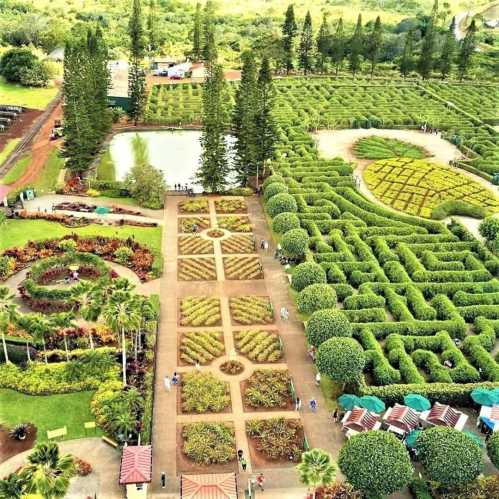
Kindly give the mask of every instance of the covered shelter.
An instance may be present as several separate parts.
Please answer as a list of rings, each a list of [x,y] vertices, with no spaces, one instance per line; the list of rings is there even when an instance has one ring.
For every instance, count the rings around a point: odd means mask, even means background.
[[[469,417],[465,414],[452,408],[451,406],[435,402],[431,410],[422,412],[419,419],[427,426],[445,426],[452,427],[460,431],[462,431],[468,418]]]
[[[112,107],[119,107],[126,111],[130,110],[131,101],[128,92],[128,73],[129,65],[127,61],[123,60],[115,60],[110,62],[109,60],[108,67],[110,74],[110,85],[107,96],[108,105]]]
[[[352,410],[347,412],[342,420],[343,430],[347,429],[346,435],[348,439],[355,434],[371,430],[376,430],[380,428],[381,424],[379,420],[379,415],[368,411],[366,408],[354,407]]]
[[[180,499],[237,499],[238,495],[237,488],[237,482],[235,473],[224,473],[220,474],[183,475],[181,477],[181,482]]]
[[[403,436],[416,428],[419,423],[419,414],[413,409],[404,405],[396,404],[388,409],[383,417],[383,421],[387,426],[387,430],[397,434],[398,435]]]
[[[145,499],[147,496],[147,487],[152,478],[152,448],[150,445],[142,446],[127,446],[123,448],[120,469],[120,476],[119,481],[120,485],[125,485],[126,489],[126,499]]]
[[[480,421],[484,422],[488,428],[489,428],[494,432],[499,431],[499,405],[495,405],[491,406],[482,406],[480,410],[479,418],[477,420],[477,425],[479,427]]]

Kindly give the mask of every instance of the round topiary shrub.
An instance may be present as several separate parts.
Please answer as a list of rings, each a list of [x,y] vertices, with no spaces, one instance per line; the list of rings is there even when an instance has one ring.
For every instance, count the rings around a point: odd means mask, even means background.
[[[280,175],[275,174],[266,178],[264,182],[263,183],[263,189],[265,190],[270,184],[278,182],[284,184],[285,182],[284,178]]]
[[[266,207],[268,213],[270,217],[274,217],[280,213],[287,212],[297,212],[297,204],[295,198],[291,194],[285,193],[281,193],[274,196],[267,202]]]
[[[308,248],[309,241],[309,237],[307,231],[298,227],[297,229],[292,229],[286,232],[281,239],[281,243],[282,249],[285,255],[289,257],[294,258],[302,257]]]
[[[297,297],[297,306],[300,313],[310,314],[318,310],[333,308],[336,306],[337,296],[333,287],[327,284],[312,284],[301,291]]]
[[[364,368],[366,360],[364,352],[360,344],[354,338],[340,337],[333,337],[323,342],[318,348],[316,360],[316,365],[320,373],[328,376],[335,381],[342,383],[354,382],[358,380]]]
[[[272,197],[280,193],[286,193],[288,192],[288,188],[285,184],[278,182],[274,182],[270,184],[269,184],[267,188],[265,189],[264,194],[264,200],[267,201]]]
[[[277,233],[282,234],[287,232],[293,229],[300,228],[300,221],[298,217],[295,213],[289,212],[284,212],[277,215],[273,218],[272,225],[272,230]]]
[[[361,491],[368,497],[378,497],[390,495],[406,486],[412,478],[413,470],[409,455],[404,445],[394,434],[383,431],[369,431],[355,436],[345,442],[339,454],[338,464],[341,471],[346,477],[349,483],[356,489]]]
[[[306,262],[296,266],[292,275],[292,286],[296,291],[300,291],[312,284],[321,283],[325,284],[327,281],[326,274],[323,268],[319,264],[312,262]]]
[[[306,335],[308,343],[318,348],[324,341],[334,337],[352,337],[353,331],[350,323],[345,315],[340,311],[332,309],[327,309],[314,312],[306,326]]]
[[[453,428],[447,427],[434,427],[420,433],[416,442],[416,450],[429,480],[434,481],[446,486],[454,486],[461,485],[471,482],[482,472],[483,466],[481,448],[469,436]]]
[[[499,432],[494,432],[490,437],[487,442],[487,452],[490,459],[494,466],[499,469]]]

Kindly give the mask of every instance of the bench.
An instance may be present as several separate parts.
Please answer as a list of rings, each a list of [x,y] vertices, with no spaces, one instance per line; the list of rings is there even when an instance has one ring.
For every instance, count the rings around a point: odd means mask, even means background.
[[[105,436],[102,436],[102,441],[111,446],[114,448],[118,448],[118,446],[119,444],[113,440]]]
[[[49,440],[65,436],[67,435],[67,426],[50,431],[47,431],[47,437]]]

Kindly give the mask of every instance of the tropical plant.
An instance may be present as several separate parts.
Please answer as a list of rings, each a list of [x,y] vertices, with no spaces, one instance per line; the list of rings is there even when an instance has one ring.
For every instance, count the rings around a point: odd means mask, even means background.
[[[10,293],[9,288],[1,286],[0,289],[0,329],[2,337],[2,342],[5,361],[8,363],[9,361],[6,340],[5,335],[7,328],[9,324],[15,317],[17,313],[15,304],[13,303],[14,295]]]
[[[24,495],[26,481],[22,476],[17,473],[11,473],[0,481],[0,499],[22,499]]]
[[[317,488],[320,486],[326,486],[330,485],[334,482],[336,473],[336,468],[331,455],[322,449],[315,448],[311,450],[304,452],[301,457],[301,461],[296,467],[300,477],[300,481],[305,485],[313,488],[313,498],[315,499]]]
[[[207,465],[214,464],[222,464],[235,459],[236,454],[234,429],[222,423],[205,423],[202,422],[185,425],[182,430],[183,444],[183,452],[192,460],[198,463]]]
[[[499,432],[494,432],[489,438],[487,442],[487,452],[490,459],[494,466],[499,469]]]

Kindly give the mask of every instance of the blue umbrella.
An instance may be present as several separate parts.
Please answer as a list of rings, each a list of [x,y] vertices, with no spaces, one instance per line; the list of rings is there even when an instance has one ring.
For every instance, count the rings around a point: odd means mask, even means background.
[[[491,430],[494,431],[495,427],[498,423],[495,421],[489,418],[485,417],[481,417],[482,422]]]
[[[473,401],[480,405],[490,406],[494,405],[496,400],[496,396],[492,390],[486,390],[482,388],[476,388],[471,393],[471,397]]]
[[[337,401],[341,406],[343,409],[348,411],[353,409],[353,407],[358,406],[360,407],[360,399],[358,396],[351,394],[342,394],[337,400]]]
[[[479,447],[483,448],[484,447],[484,443],[483,442],[478,435],[475,434],[469,431],[463,431],[463,433],[476,443]]]
[[[106,215],[110,212],[110,208],[106,207],[98,207],[95,209],[95,213],[101,215]]]
[[[409,407],[419,412],[425,411],[430,409],[431,405],[430,401],[422,395],[416,394],[409,394],[404,397],[404,404]]]
[[[406,445],[411,448],[415,448],[417,439],[421,432],[421,430],[412,430],[407,436],[405,440]]]
[[[376,396],[364,396],[360,398],[361,406],[371,412],[378,413],[378,414],[384,411],[386,407],[384,402]]]

